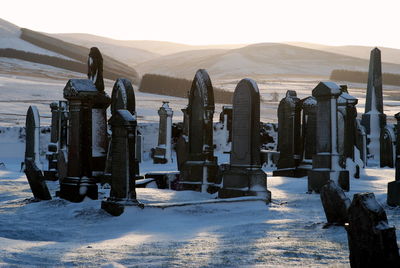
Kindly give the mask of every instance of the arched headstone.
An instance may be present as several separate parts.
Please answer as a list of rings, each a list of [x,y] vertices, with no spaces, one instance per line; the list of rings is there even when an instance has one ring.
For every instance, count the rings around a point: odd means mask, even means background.
[[[188,152],[189,152],[188,159],[182,166],[180,182],[181,188],[190,190],[214,192],[216,190],[214,185],[216,181],[216,177],[218,168],[217,164],[217,160],[214,156],[213,131],[214,97],[213,88],[209,76],[205,70],[201,69],[197,71],[192,83],[189,96],[189,104],[187,110],[189,119]]]
[[[380,166],[383,167],[387,167],[385,166],[392,168],[395,166],[395,150],[396,140],[395,129],[394,125],[390,124],[387,124],[382,130],[382,132],[380,138]]]
[[[261,169],[260,152],[260,96],[257,84],[252,79],[242,79],[237,85],[234,93],[233,102],[232,137],[232,149],[230,159],[230,164],[229,169],[225,170],[223,176],[223,187],[219,191],[219,198],[225,198],[247,196],[259,196],[266,199],[266,201],[270,201],[271,195],[267,188],[266,173]]]

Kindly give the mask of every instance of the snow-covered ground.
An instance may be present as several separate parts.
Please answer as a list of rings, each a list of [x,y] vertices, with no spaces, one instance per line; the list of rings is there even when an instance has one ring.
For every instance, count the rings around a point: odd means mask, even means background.
[[[130,267],[159,267],[163,266],[218,267],[246,266],[277,267],[281,266],[344,267],[349,266],[348,257],[347,235],[343,227],[322,228],[326,221],[319,195],[307,193],[307,178],[298,178],[273,177],[268,169],[268,188],[272,193],[273,203],[268,205],[260,201],[214,204],[200,204],[181,207],[159,208],[147,206],[143,209],[130,206],[121,217],[112,217],[100,209],[101,199],[108,195],[108,189],[102,189],[99,200],[88,199],[81,203],[77,204],[56,198],[52,200],[35,203],[27,202],[32,195],[25,175],[19,172],[21,159],[2,159],[6,164],[6,168],[0,170],[0,266],[27,266],[54,267],[71,266],[94,267],[109,264],[114,267],[119,264]],[[391,225],[400,226],[400,208],[390,208],[385,205],[387,184],[394,179],[394,169],[367,169],[360,179],[351,179],[351,190],[347,195],[351,197],[358,192],[374,192],[378,200],[385,208]],[[179,192],[149,188],[137,189],[137,198],[146,205],[189,201],[210,200],[215,196],[189,191]],[[144,162],[142,172],[154,170],[176,170],[175,164],[167,165],[154,165],[150,162]],[[59,187],[57,182],[47,182],[52,193]]]

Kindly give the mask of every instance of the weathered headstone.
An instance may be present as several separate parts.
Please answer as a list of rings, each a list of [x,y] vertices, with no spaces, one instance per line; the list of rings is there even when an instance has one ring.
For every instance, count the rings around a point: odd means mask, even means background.
[[[360,157],[363,163],[363,167],[365,167],[367,163],[367,139],[365,127],[362,125],[360,120],[358,119],[356,119],[356,147],[358,150],[360,154]]]
[[[27,112],[26,121],[26,142],[25,157],[24,162],[25,166],[24,171],[28,180],[31,189],[33,194],[36,199],[45,200],[50,200],[51,198],[49,191],[45,183],[45,179],[42,172],[38,166],[40,166],[40,154],[39,150],[40,142],[40,118],[38,110],[36,106],[30,106]]]
[[[382,129],[380,137],[380,167],[388,167],[392,168],[395,166],[396,148],[395,150],[396,144],[396,130],[394,125],[392,124],[388,124]]]
[[[343,225],[348,222],[348,218],[347,211],[350,206],[350,200],[345,194],[342,189],[338,186],[333,181],[329,180],[328,183],[323,186],[320,190],[320,196],[322,204],[324,209],[328,224]]]
[[[381,59],[381,53],[378,48],[374,48],[371,52],[369,66],[369,68],[365,112],[362,116],[362,125],[365,127],[367,136],[367,146],[370,159],[368,164],[373,165],[379,165],[380,161],[380,136],[381,130],[386,124],[386,116],[383,112],[383,101],[382,82]]]
[[[232,137],[232,149],[230,157],[230,165],[228,169],[223,172],[223,186],[219,191],[218,197],[223,198],[227,198],[245,196],[259,196],[266,199],[268,203],[271,199],[271,194],[267,189],[267,180],[265,172],[261,169],[260,152],[260,96],[258,87],[255,81],[248,79],[242,79],[237,85],[234,93],[233,102]]]
[[[192,190],[204,192],[207,191],[212,192],[216,192],[216,175],[218,170],[217,159],[214,155],[213,134],[213,116],[215,107],[213,89],[210,78],[205,70],[201,69],[196,72],[189,95],[189,104],[187,110],[189,118],[188,154],[188,160],[182,163],[180,183],[183,190]]]
[[[60,197],[75,202],[79,202],[83,200],[85,196],[89,193],[91,198],[97,199],[97,185],[92,178],[92,108],[93,98],[98,97],[98,92],[91,80],[83,79],[70,79],[64,89],[64,98],[68,100],[69,112],[69,137],[67,177],[62,180],[60,184]],[[88,189],[84,191],[81,189]],[[93,193],[96,193],[95,197]]]
[[[58,102],[54,102],[50,104],[50,105],[52,117],[51,122],[50,142],[48,145],[48,152],[46,153],[46,157],[48,161],[48,170],[44,170],[44,175],[47,180],[57,180],[56,173],[57,175],[57,161],[58,157],[57,154],[58,149],[59,127],[59,122],[58,115],[59,117],[58,106]]]
[[[226,105],[222,107],[222,110],[220,114],[220,122],[223,123],[224,128],[224,132],[228,134],[227,137],[226,141],[227,143],[232,141],[232,110],[233,112],[232,106],[226,106]]]
[[[387,204],[391,206],[400,206],[400,113],[396,113],[395,117],[397,121],[396,134],[396,140],[395,155],[396,153],[395,162],[395,181],[388,183]]]
[[[337,99],[341,92],[340,87],[332,82],[320,82],[313,91],[312,94],[317,100],[317,125],[316,140],[317,144],[316,149],[316,155],[313,156],[312,170],[308,171],[308,190],[311,191],[319,192],[320,188],[330,180],[332,180],[340,186],[343,190],[348,191],[349,189],[349,172],[343,169],[339,164],[340,159],[338,152],[338,146],[337,139],[338,135],[337,118]]]
[[[182,132],[178,138],[176,144],[175,149],[176,147],[177,163],[177,167],[179,171],[182,171],[183,164],[188,160],[189,154],[188,138],[189,128],[189,117],[187,112],[187,108],[183,108],[185,109],[181,109],[181,110],[183,114],[183,127]]]
[[[135,146],[131,143],[134,139],[129,138],[136,135],[136,128],[137,124],[136,119],[128,110],[116,110],[109,121],[112,127],[112,159],[111,186],[110,197],[105,201],[103,201],[101,207],[113,216],[118,216],[122,214],[125,206],[139,205],[136,199],[135,182],[135,171],[131,164],[135,164],[134,160],[135,156],[134,151]]]
[[[162,163],[160,164],[170,163],[172,160],[172,119],[173,113],[172,109],[168,106],[168,102],[163,102],[163,104],[158,111],[159,117],[160,115],[159,128],[158,144],[155,150],[153,159],[155,163]]]
[[[301,169],[297,169],[301,161],[302,155],[301,119],[301,111],[300,100],[295,91],[288,90],[285,98],[282,99],[278,107],[278,143],[279,159],[277,165],[277,170],[273,170],[273,176],[302,177],[307,175],[307,171]]]
[[[59,101],[58,110],[58,118],[59,122],[58,124],[59,128],[58,135],[58,139],[57,168],[57,172],[59,181],[62,181],[67,175],[68,163],[67,165],[68,157],[68,149],[67,145],[68,135],[68,116],[69,110],[67,101]]]
[[[302,121],[302,128],[303,146],[304,150],[303,157],[303,161],[307,161],[311,164],[313,155],[316,153],[316,135],[317,113],[317,102],[314,96],[309,96],[309,97],[302,99],[301,102],[303,112]]]
[[[103,71],[103,59],[98,47],[91,47],[88,59],[88,79],[92,80],[98,92],[97,96],[93,99],[92,106],[92,169],[97,173],[103,173],[105,169],[108,146],[107,119],[106,110],[110,104],[111,100],[104,90]]]
[[[118,78],[114,84],[112,92],[111,111],[112,115],[116,114],[118,110],[128,110],[132,115],[132,116],[136,117],[136,106],[135,95],[134,90],[132,84],[129,79],[122,78]],[[134,168],[136,175],[139,175],[139,165],[138,161],[135,156],[136,154],[136,139],[137,135],[136,134],[129,137],[129,143],[131,148],[134,148],[129,151],[133,153],[133,158],[129,158],[134,162],[130,163],[130,167]],[[106,173],[111,174],[112,162],[112,146],[113,142],[111,136],[110,147],[109,152],[107,158]]]
[[[398,245],[397,246],[395,228],[389,226],[386,214],[381,205],[377,202],[373,193],[361,193],[354,195],[352,203],[348,210],[348,226],[346,226],[350,255],[350,264],[352,268],[379,267],[400,267],[400,261]]]

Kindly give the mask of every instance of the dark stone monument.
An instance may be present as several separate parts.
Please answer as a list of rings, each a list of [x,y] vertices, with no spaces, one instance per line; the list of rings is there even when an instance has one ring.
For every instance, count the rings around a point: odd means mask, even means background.
[[[396,130],[394,125],[392,124],[388,124],[382,129],[380,137],[380,167],[388,167],[393,168],[395,165],[396,149]]]
[[[58,135],[59,129],[59,120],[58,103],[54,102],[50,104],[51,112],[52,116],[51,123],[50,143],[48,145],[48,152],[46,153],[46,157],[48,161],[48,170],[44,171],[44,177],[48,180],[56,180],[58,179],[56,175],[57,173],[57,163],[58,155],[57,157],[58,149],[58,144],[59,133]]]
[[[57,167],[57,173],[60,183],[67,175],[68,163],[67,165],[68,155],[67,141],[68,139],[68,115],[69,111],[68,106],[68,101],[59,101],[58,110],[58,120],[59,120],[58,124],[59,128],[58,134],[58,138]]]
[[[98,92],[91,80],[81,79],[70,79],[64,89],[64,98],[68,100],[69,110],[69,138],[67,176],[60,183],[60,189],[59,196],[73,202],[79,202],[83,200],[86,195],[93,199],[97,199],[97,185],[94,179],[92,179],[92,109],[93,99],[98,96]]]
[[[317,114],[317,100],[312,95],[308,97],[301,100],[301,104],[303,112],[302,121],[302,128],[303,146],[304,150],[303,157],[303,162],[310,164],[312,163],[312,158],[316,153],[316,136]]]
[[[88,79],[93,82],[98,92],[92,103],[92,169],[98,174],[102,174],[105,169],[108,146],[107,119],[106,110],[110,104],[111,100],[104,90],[103,71],[103,59],[98,47],[91,47],[88,59]]]
[[[178,171],[182,171],[183,164],[188,160],[189,154],[188,138],[189,132],[189,118],[187,110],[187,108],[183,109],[182,108],[183,118],[183,127],[182,132],[178,138],[176,144],[177,165]]]
[[[154,163],[162,163],[160,164],[170,163],[172,160],[172,119],[173,113],[172,109],[168,106],[168,102],[163,102],[163,104],[158,111],[159,117],[160,115],[159,128],[158,145],[155,149],[154,155],[153,159]]]
[[[137,124],[136,119],[128,110],[116,110],[109,121],[112,127],[112,164],[110,197],[105,201],[103,201],[101,207],[113,216],[120,216],[124,211],[124,207],[127,206],[140,205],[136,199],[135,182],[135,167],[130,164],[135,164],[135,153],[134,155],[135,146],[133,137],[136,135],[136,128]]]
[[[367,163],[367,144],[366,131],[364,126],[362,124],[361,126],[361,121],[358,119],[356,119],[356,147],[358,150],[360,154],[360,157],[363,162],[363,167],[365,167]]]
[[[222,110],[220,114],[220,122],[223,123],[224,129],[228,134],[227,143],[232,141],[232,115],[233,107],[231,106],[226,106],[226,105],[222,107]]]
[[[389,226],[386,214],[381,205],[377,202],[373,193],[361,193],[354,195],[352,203],[348,210],[348,226],[346,226],[350,255],[350,265],[354,268],[377,267],[400,267],[399,249],[396,240],[395,228]]]
[[[219,191],[219,198],[227,198],[245,196],[260,196],[270,202],[271,198],[271,194],[267,189],[267,180],[265,172],[261,169],[260,152],[260,96],[257,84],[252,79],[243,79],[237,85],[234,93],[233,102],[232,137],[232,149],[230,157],[230,166],[223,172],[223,186]]]
[[[348,218],[347,211],[350,206],[350,200],[345,194],[342,189],[333,182],[334,181],[329,180],[328,183],[321,187],[320,192],[320,196],[328,223],[328,225],[343,225],[348,222]]]
[[[365,127],[367,136],[367,145],[369,156],[370,156],[372,165],[379,165],[380,161],[380,136],[381,130],[386,124],[386,116],[383,112],[382,72],[381,69],[381,53],[378,48],[374,48],[371,52],[369,66],[366,103],[365,108],[365,112],[362,116],[362,125]]]
[[[214,155],[213,134],[214,97],[212,84],[207,72],[201,69],[196,72],[189,95],[189,104],[187,110],[189,118],[188,153],[188,159],[182,165],[180,183],[183,190],[192,190],[204,192],[214,192],[217,190],[215,185],[218,168],[217,159]]]
[[[278,107],[278,143],[279,159],[277,165],[277,170],[273,170],[273,176],[302,177],[307,175],[307,170],[297,168],[301,162],[302,154],[301,120],[301,109],[300,100],[295,91],[288,90],[285,98],[282,99]]]
[[[345,191],[349,191],[349,174],[348,170],[344,170],[339,164],[340,158],[338,152],[338,146],[337,139],[338,135],[337,118],[337,99],[341,93],[340,87],[332,82],[320,82],[313,91],[312,94],[317,100],[317,125],[316,140],[317,144],[316,149],[316,155],[313,156],[312,170],[308,171],[308,191],[319,192],[321,187],[326,184],[329,180],[333,180],[337,184]]]
[[[396,113],[395,117],[397,121],[396,134],[396,144],[395,151],[396,155],[395,160],[395,181],[388,183],[387,204],[391,206],[400,206],[400,113]]]
[[[39,152],[40,140],[40,118],[39,113],[36,106],[30,106],[27,112],[26,121],[26,143],[25,158],[24,162],[25,166],[24,171],[28,180],[31,189],[35,199],[44,200],[50,200],[51,196],[48,189],[42,172],[38,167],[40,164],[40,156]]]

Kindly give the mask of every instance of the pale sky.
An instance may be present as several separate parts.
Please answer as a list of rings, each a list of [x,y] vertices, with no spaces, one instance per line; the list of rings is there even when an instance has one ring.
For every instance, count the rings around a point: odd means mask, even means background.
[[[86,0],[1,0],[0,5],[0,17],[17,25],[39,31],[53,33],[89,33],[124,40],[154,40],[169,41],[190,44],[235,44],[267,42],[299,41],[335,45],[364,45],[400,48],[400,0],[236,0],[100,0],[96,1]]]

